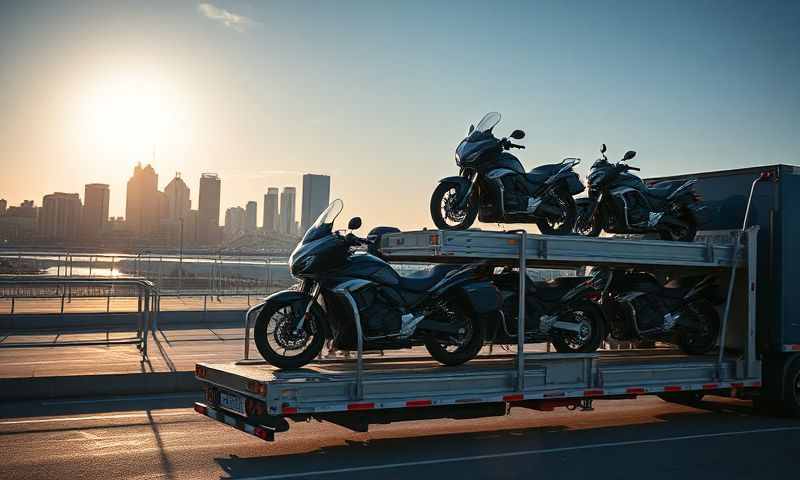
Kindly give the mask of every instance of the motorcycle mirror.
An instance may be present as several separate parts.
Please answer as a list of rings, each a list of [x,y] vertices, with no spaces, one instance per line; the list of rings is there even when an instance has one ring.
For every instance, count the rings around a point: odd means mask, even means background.
[[[603,143],[601,146],[600,152],[603,153],[605,153],[607,151],[606,144]]]
[[[362,225],[362,219],[359,217],[355,217],[351,218],[348,224],[348,229],[351,230],[355,230],[359,229]]]
[[[525,136],[525,132],[521,130],[517,129],[518,130],[515,130],[510,134],[511,138],[518,139],[523,139]]]
[[[622,161],[626,161],[631,159],[635,157],[636,156],[636,152],[631,150],[626,152],[622,159]]]
[[[468,134],[471,134],[474,130],[475,129],[474,125],[470,125],[468,132]]]

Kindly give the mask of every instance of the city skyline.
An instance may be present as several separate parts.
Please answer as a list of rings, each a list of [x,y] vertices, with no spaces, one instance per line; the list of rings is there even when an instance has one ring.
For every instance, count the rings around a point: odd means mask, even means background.
[[[346,14],[335,3],[226,1],[213,6],[250,22],[233,26],[209,16],[194,2],[87,1],[77,4],[16,2],[7,6],[0,17],[0,97],[5,121],[0,122],[0,156],[3,160],[0,194],[12,205],[56,191],[81,192],[86,179],[111,185],[110,216],[123,215],[125,180],[136,162],[155,162],[163,176],[179,170],[188,184],[196,186],[202,172],[215,172],[227,182],[220,196],[223,205],[240,205],[263,196],[265,185],[298,186],[302,172],[320,172],[336,178],[330,197],[344,200],[343,218],[360,215],[366,228],[380,224],[408,229],[431,225],[427,206],[438,179],[458,173],[452,155],[469,126],[490,110],[504,114],[497,131],[502,136],[519,127],[527,132],[520,158],[527,169],[573,156],[583,160],[576,170],[584,176],[603,142],[609,146],[609,158],[619,158],[628,149],[636,150],[644,178],[755,165],[767,157],[794,164],[800,145],[795,126],[800,124],[798,3],[794,2],[662,3],[623,1],[605,7],[592,2],[474,2],[455,10],[445,2],[406,2],[387,9],[374,2],[362,2]],[[197,206],[197,188],[192,188],[192,204]]]

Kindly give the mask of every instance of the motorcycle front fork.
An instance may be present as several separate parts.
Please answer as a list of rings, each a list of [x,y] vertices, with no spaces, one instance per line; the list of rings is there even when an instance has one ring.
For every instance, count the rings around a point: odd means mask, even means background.
[[[303,328],[304,324],[306,320],[311,314],[310,312],[312,307],[316,301],[319,295],[321,290],[319,284],[315,284],[312,288],[311,293],[311,298],[307,305],[303,314],[293,332],[295,335],[299,335]]]
[[[457,209],[463,209],[466,205],[467,202],[471,195],[478,178],[478,174],[477,171],[472,173],[472,177],[470,180],[469,186],[467,190],[463,196],[459,201],[457,205]]]

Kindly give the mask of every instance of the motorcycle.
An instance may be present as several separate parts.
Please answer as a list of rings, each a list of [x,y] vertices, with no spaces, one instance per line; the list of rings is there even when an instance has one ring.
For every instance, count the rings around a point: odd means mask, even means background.
[[[693,189],[696,179],[664,181],[647,186],[638,176],[627,172],[641,170],[625,163],[635,157],[636,151],[628,151],[618,163],[610,163],[605,155],[606,147],[604,143],[601,148],[601,158],[594,163],[587,178],[588,186],[588,197],[576,200],[578,216],[574,232],[588,236],[598,236],[602,230],[611,233],[658,233],[663,240],[693,241],[699,224],[703,222],[706,208],[700,204],[701,198]]]
[[[595,289],[588,277],[563,277],[548,281],[533,281],[528,277],[526,287],[525,343],[551,342],[559,353],[589,353],[598,349],[606,336],[607,328],[602,310],[595,302],[600,296],[600,292]],[[487,337],[491,343],[508,344],[515,344],[518,338],[519,284],[519,271],[507,267],[493,277],[493,281],[500,291],[503,299],[502,313],[493,332]]]
[[[526,148],[505,138],[499,139],[494,136],[493,129],[502,118],[499,113],[493,112],[484,116],[476,126],[470,126],[467,137],[458,145],[455,154],[455,161],[460,170],[459,176],[442,178],[431,196],[430,211],[436,227],[445,230],[469,229],[477,217],[483,223],[535,223],[543,234],[564,234],[572,232],[576,218],[576,207],[572,197],[585,189],[573,169],[581,160],[569,158],[557,164],[539,166],[527,173],[519,159],[506,151],[515,148]],[[524,138],[526,134],[521,130],[514,130],[509,137],[518,140]]]
[[[675,344],[685,353],[698,355],[706,353],[715,347],[720,327],[720,318],[714,305],[722,303],[713,274],[702,277],[692,276],[663,285],[650,273],[611,269],[600,269],[593,277],[592,283],[597,290],[602,291],[601,301],[612,339],[624,341],[660,341]]]
[[[499,292],[490,281],[491,269],[483,264],[459,265],[437,265],[430,269],[407,276],[401,276],[388,263],[373,255],[357,250],[374,244],[351,233],[361,226],[361,218],[355,217],[349,221],[349,234],[333,231],[333,224],[344,206],[341,200],[335,200],[320,215],[291,254],[289,261],[291,274],[302,281],[297,289],[278,292],[267,298],[256,320],[254,336],[258,350],[269,363],[280,368],[298,368],[312,361],[320,352],[326,339],[332,339],[333,348],[340,350],[379,350],[409,348],[416,345],[424,345],[433,358],[446,365],[459,365],[475,357],[483,346],[485,316],[495,315],[500,307]]]

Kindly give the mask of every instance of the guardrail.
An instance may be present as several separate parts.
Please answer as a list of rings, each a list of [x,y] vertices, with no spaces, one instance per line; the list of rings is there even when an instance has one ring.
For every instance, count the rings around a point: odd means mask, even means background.
[[[81,340],[57,343],[32,342],[26,343],[0,344],[0,348],[48,347],[59,346],[129,344],[136,344],[143,357],[147,357],[147,342],[150,326],[156,322],[159,302],[159,292],[153,283],[145,279],[135,278],[116,279],[112,278],[82,278],[39,276],[11,276],[9,277],[0,277],[0,297],[6,296],[12,298],[12,305],[15,298],[14,294],[22,297],[25,289],[31,290],[45,291],[55,292],[60,296],[62,314],[68,293],[80,289],[91,290],[125,288],[136,292],[138,299],[136,334],[135,338],[117,339],[109,339],[104,341],[90,340]],[[47,297],[40,296],[36,298],[58,298],[54,295]],[[12,295],[5,295],[11,291]]]

